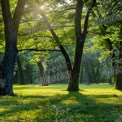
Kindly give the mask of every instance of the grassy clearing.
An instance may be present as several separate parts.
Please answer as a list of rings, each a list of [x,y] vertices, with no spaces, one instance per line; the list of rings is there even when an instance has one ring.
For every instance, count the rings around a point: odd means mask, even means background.
[[[56,85],[52,85],[43,87],[39,85],[25,85],[21,86],[17,85],[14,86],[14,91],[17,96],[13,97],[6,96],[0,98],[0,122],[53,122],[122,122],[122,92],[114,89],[114,87],[107,84],[102,84],[96,85],[98,84],[90,85],[82,85],[79,87],[83,88],[78,92],[66,92],[67,84],[58,84]]]

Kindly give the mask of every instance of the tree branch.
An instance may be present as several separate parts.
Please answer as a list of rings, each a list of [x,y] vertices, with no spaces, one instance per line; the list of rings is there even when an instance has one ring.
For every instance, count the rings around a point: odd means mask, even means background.
[[[89,18],[91,11],[92,13],[92,10],[96,3],[96,0],[93,0],[93,1],[90,7],[87,12],[85,19],[84,26],[83,34],[85,37],[87,33],[88,23]]]
[[[18,0],[18,1],[14,14],[13,19],[13,23],[15,31],[17,32],[21,18],[21,16],[22,16],[24,12],[24,8],[26,1],[27,0]]]
[[[2,8],[3,19],[4,23],[10,24],[9,23],[11,20],[12,22],[11,12],[10,14],[10,9],[9,0],[1,0],[1,4]]]
[[[12,18],[10,10],[9,0],[1,0],[2,12],[4,24],[4,31],[8,31],[5,33],[11,33],[7,30],[10,30],[10,27],[12,30]]]
[[[54,50],[50,49],[39,49],[33,48],[31,49],[19,49],[18,52],[25,51],[59,51],[60,53],[60,50],[52,49]]]
[[[82,15],[81,15],[83,7],[83,0],[77,0],[76,8],[75,21],[75,30],[76,40],[81,42],[82,41],[81,36],[81,29],[82,31],[81,27],[81,23]]]
[[[62,53],[65,59],[67,66],[68,70],[72,72],[72,67],[71,62],[69,56],[66,51],[62,44],[61,43],[59,39],[59,38],[55,32],[53,28],[50,24],[46,16],[45,17],[45,13],[40,9],[40,13],[43,18],[46,25],[52,35],[60,49],[60,50]],[[39,1],[40,0],[36,0],[39,6],[40,5],[41,5]]]

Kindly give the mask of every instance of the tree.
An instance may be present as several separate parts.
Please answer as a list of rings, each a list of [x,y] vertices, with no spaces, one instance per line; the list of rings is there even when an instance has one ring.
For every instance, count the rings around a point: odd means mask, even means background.
[[[119,61],[117,65],[118,65],[117,71],[116,84],[116,89],[122,89],[122,39],[119,44],[119,53],[118,57]],[[121,40],[122,38],[122,34],[121,36],[122,30],[122,25],[120,28],[120,33],[119,36]]]
[[[42,86],[47,86],[48,85],[48,81],[44,73],[44,68],[42,63],[41,60],[37,62],[37,64],[39,68],[40,73],[42,81]]]
[[[4,72],[2,77],[5,79],[5,83],[4,92],[5,90],[4,94],[0,93],[2,95],[10,95],[10,96],[14,95],[13,92],[13,73],[15,64],[17,57],[17,37],[19,25],[21,18],[24,12],[24,8],[26,1],[26,0],[22,1],[24,0],[18,0],[18,2],[15,10],[14,13],[13,17],[12,18],[12,14],[10,10],[10,1],[8,0],[1,0],[2,12],[4,24],[5,43],[5,52],[4,57],[1,63],[2,71],[3,72]]]
[[[111,1],[105,2],[105,1],[101,3],[99,0],[96,8],[96,12],[94,12],[94,15],[98,17],[97,21],[97,25],[99,25],[99,28],[100,32],[98,38],[100,37],[102,38],[97,40],[101,41],[100,40],[102,41],[100,42],[103,47],[107,49],[109,53],[108,52],[110,59],[111,57],[111,67],[112,65],[111,69],[112,73],[111,77],[113,77],[116,84],[116,88],[118,89],[122,89],[122,85],[121,78],[122,80],[121,63],[121,57],[122,59],[121,51],[122,47],[121,49],[122,44],[121,43],[122,37],[121,35],[122,31],[121,27],[122,29],[121,22],[122,24],[121,15],[121,8],[122,4],[121,0],[117,0],[119,1]],[[107,54],[106,56],[108,56]]]
[[[48,21],[48,20],[45,15],[43,11],[40,8],[40,12],[43,18],[45,23],[46,23],[47,27],[50,31],[53,37],[56,41],[56,42],[65,58],[67,65],[69,72],[70,70],[71,76],[69,83],[68,90],[69,91],[78,91],[79,89],[79,77],[80,69],[81,59],[83,51],[83,48],[85,40],[87,34],[88,22],[90,14],[94,6],[95,6],[96,0],[91,1],[88,1],[85,2],[81,0],[77,0],[76,10],[75,23],[75,28],[76,42],[75,57],[73,66],[73,70],[72,67],[72,66],[70,62],[71,62],[67,53],[62,44],[61,44],[57,35],[54,31],[52,27]],[[89,7],[85,17],[84,27],[82,29],[81,26],[81,17],[84,17],[83,16],[83,13],[85,12],[82,11],[84,6],[84,4],[89,4],[89,2],[90,2],[91,5]],[[38,4],[40,2],[37,0]],[[82,16],[81,16],[81,13],[82,15]]]
[[[89,17],[92,10],[96,3],[96,0],[93,0],[91,4],[91,7],[90,5],[86,14],[84,24],[82,28],[81,22],[83,18],[83,9],[85,2],[82,0],[77,0],[76,7],[75,22],[75,29],[76,41],[75,54],[73,67],[72,78],[69,82],[68,91],[78,91],[79,89],[79,78],[80,68],[81,62],[83,51],[84,44],[85,42],[86,36],[88,32],[87,30],[88,26]]]
[[[69,71],[69,74],[70,72],[72,77],[72,67],[70,59],[68,54],[67,53],[67,52],[64,47],[61,43],[59,39],[59,38],[50,24],[47,18],[42,10],[40,8],[40,11],[39,11],[44,20],[44,21],[46,25],[53,37],[57,44],[59,48],[62,53],[63,57],[64,56],[67,66],[67,67]],[[40,5],[39,1],[37,0],[37,3]]]

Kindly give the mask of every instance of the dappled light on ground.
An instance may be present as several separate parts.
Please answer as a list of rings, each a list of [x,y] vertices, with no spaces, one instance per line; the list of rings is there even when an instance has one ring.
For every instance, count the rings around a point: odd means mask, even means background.
[[[0,121],[16,121],[21,122],[19,121],[34,122],[61,122],[59,121],[68,122],[114,122],[118,121],[122,118],[121,113],[122,115],[122,92],[114,89],[113,87],[106,84],[102,84],[97,87],[95,86],[97,85],[81,85],[82,89],[78,92],[67,92],[66,89],[67,85],[65,84],[57,84],[59,85],[54,85],[43,87],[39,85],[29,85],[25,86],[25,85],[21,86],[15,85],[14,88],[16,96],[14,97],[4,96],[6,97],[1,97],[0,102]]]

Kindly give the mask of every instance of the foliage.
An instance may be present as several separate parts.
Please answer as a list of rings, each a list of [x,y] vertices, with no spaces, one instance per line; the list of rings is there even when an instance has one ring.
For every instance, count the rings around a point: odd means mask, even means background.
[[[49,59],[55,55],[62,55],[58,52],[57,52],[41,51],[42,50],[59,50],[59,48],[57,44],[48,29],[44,21],[44,19],[41,15],[40,10],[43,10],[44,13],[52,27],[58,36],[61,43],[64,47],[68,53],[71,60],[73,66],[73,63],[75,49],[76,39],[74,30],[75,26],[74,21],[75,16],[76,2],[78,1],[70,0],[51,0],[53,1],[46,0],[48,1],[39,0],[41,4],[42,5],[37,4],[36,0],[33,1],[27,0],[26,3],[24,16],[23,14],[19,27],[17,47],[18,49],[18,56],[19,56],[22,63],[22,67],[24,71],[25,77],[29,77],[25,74],[29,71],[27,71],[28,66],[34,69],[31,69],[36,72],[32,74],[35,79],[36,80],[39,75],[37,75],[39,71],[37,66],[37,62],[41,60],[45,66],[45,60]],[[121,37],[121,20],[108,23],[104,23],[104,25],[97,25],[96,22],[100,17],[100,16],[104,18],[111,15],[115,12],[117,14],[121,12],[121,2],[120,0],[112,1],[109,0],[107,4],[105,1],[101,2],[102,1],[98,0],[96,5],[92,11],[89,18],[88,28],[88,32],[84,50],[84,54],[83,61],[87,56],[86,60],[89,59],[89,65],[91,60],[91,62],[93,62],[95,72],[99,63],[100,65],[100,71],[99,73],[100,77],[100,81],[106,82],[104,81],[107,79],[102,79],[102,75],[106,71],[110,70],[111,69],[110,56],[111,51],[109,50],[110,46],[106,41],[106,39],[110,39],[112,43],[112,45],[114,49],[118,49],[120,47]],[[0,50],[1,54],[0,58],[2,58],[2,54],[4,53],[5,44],[3,28],[4,28],[2,16],[0,15]],[[90,6],[89,6],[92,1],[90,0],[85,0],[83,8],[81,24],[82,28],[85,20],[86,13]],[[12,15],[13,16],[17,2],[17,0],[12,0],[14,1],[10,1],[10,7]],[[60,61],[56,63],[54,62],[52,66],[53,67],[54,65],[58,66],[58,64],[62,61],[64,61],[62,56],[60,57],[62,57]],[[88,67],[89,71],[92,72],[92,70],[91,66]],[[28,49],[35,49],[35,51],[30,50]],[[85,72],[83,69],[83,74],[85,74]],[[0,9],[0,13],[1,13],[1,7]],[[84,76],[86,80],[86,76],[84,75]],[[105,28],[102,27],[104,26]],[[108,83],[108,78],[107,81]]]

